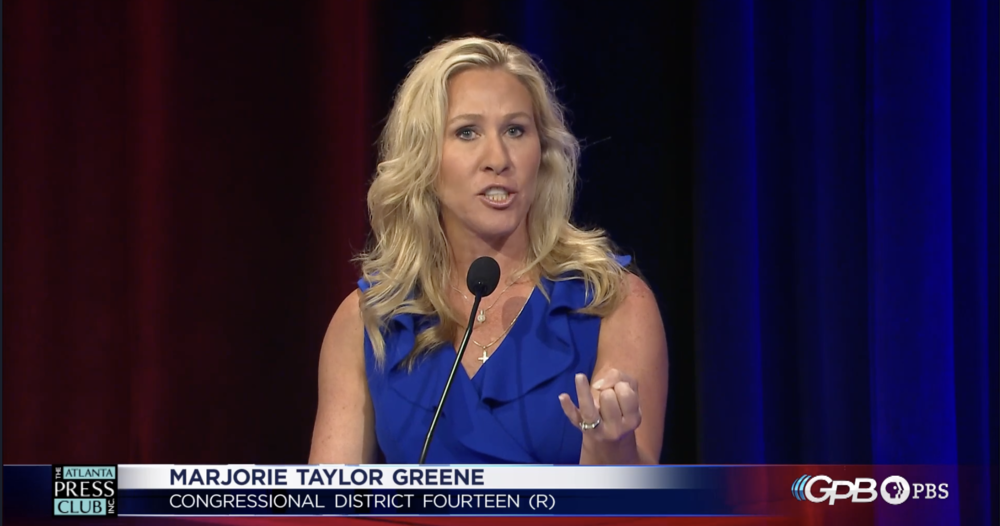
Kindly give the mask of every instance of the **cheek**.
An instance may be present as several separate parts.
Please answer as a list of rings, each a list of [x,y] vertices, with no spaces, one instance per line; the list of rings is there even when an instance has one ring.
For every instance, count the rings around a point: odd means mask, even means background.
[[[443,149],[439,170],[438,182],[441,186],[446,187],[451,186],[448,184],[455,179],[455,173],[457,172],[456,161],[456,156],[447,147]]]
[[[442,155],[437,184],[437,191],[442,200],[448,200],[449,197],[459,192],[466,177],[463,177],[464,171],[464,167],[462,161],[462,156],[456,154],[455,152],[445,148]]]
[[[522,184],[527,189],[531,191],[532,199],[534,196],[534,191],[537,189],[539,176],[541,156],[539,150],[527,151],[522,158],[522,166],[528,167],[523,171],[525,179]]]

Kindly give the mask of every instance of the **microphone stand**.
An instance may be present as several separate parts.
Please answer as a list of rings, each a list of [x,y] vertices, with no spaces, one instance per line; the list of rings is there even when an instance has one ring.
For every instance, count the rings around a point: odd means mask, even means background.
[[[423,465],[440,415],[447,396],[450,390],[452,383],[465,351],[472,332],[476,314],[482,298],[482,294],[476,294],[474,300],[468,324],[459,348],[452,368],[441,396],[425,439],[421,454],[419,458],[418,464]]]

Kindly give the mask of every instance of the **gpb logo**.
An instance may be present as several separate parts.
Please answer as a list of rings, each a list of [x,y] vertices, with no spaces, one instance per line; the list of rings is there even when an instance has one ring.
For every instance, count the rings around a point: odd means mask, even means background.
[[[803,475],[794,482],[791,489],[794,497],[799,501],[806,500],[816,503],[828,501],[831,506],[838,500],[844,500],[849,499],[853,502],[859,502],[866,503],[874,501],[878,495],[876,491],[876,480],[869,478],[856,478],[853,482],[844,480],[835,481],[824,475],[815,476]],[[822,483],[821,487],[816,487],[817,483]]]

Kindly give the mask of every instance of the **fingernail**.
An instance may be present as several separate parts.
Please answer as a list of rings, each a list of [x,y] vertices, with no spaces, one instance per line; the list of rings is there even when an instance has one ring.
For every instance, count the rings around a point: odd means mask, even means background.
[[[593,388],[596,389],[601,389],[604,384],[604,380],[599,380],[593,384]]]

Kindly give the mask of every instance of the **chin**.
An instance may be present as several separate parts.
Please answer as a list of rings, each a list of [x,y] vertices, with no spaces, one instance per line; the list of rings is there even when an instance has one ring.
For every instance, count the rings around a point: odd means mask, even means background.
[[[484,239],[495,240],[500,239],[504,239],[510,237],[517,229],[480,229],[478,235]]]
[[[501,239],[509,237],[517,231],[521,222],[490,222],[477,224],[475,230],[482,237],[488,239]]]

